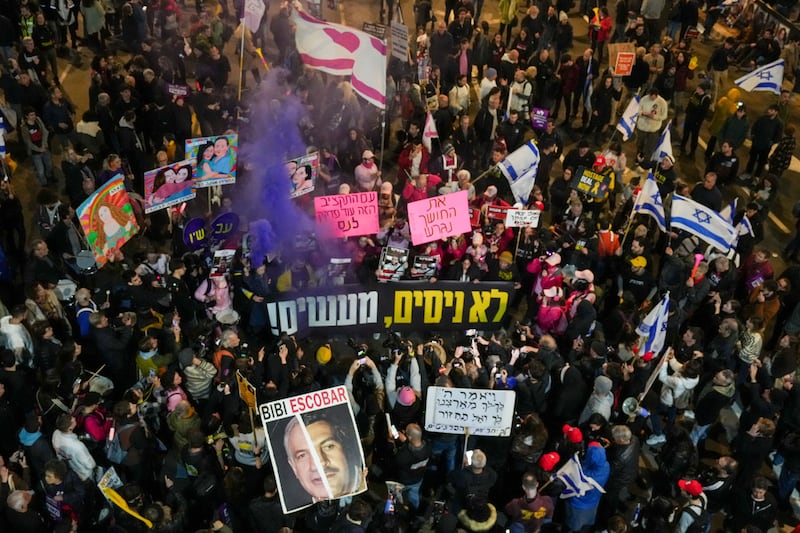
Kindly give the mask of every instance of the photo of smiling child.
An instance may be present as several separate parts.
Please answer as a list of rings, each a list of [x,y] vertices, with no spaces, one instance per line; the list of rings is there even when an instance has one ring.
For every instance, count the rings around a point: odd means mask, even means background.
[[[149,213],[182,203],[188,200],[195,198],[196,194],[193,185],[191,160],[186,160],[146,172],[144,176],[145,184],[145,212]]]

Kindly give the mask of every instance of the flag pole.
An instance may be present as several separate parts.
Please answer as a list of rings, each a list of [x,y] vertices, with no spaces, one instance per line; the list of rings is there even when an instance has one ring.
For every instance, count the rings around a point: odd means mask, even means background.
[[[386,113],[385,109],[381,111],[381,151],[379,163],[379,173],[382,173],[382,168],[384,156],[385,141],[386,121]]]
[[[240,19],[241,29],[240,58],[239,65],[239,71],[238,94],[238,100],[240,103],[242,98],[243,80],[243,64],[244,56],[245,34],[246,29],[244,16]]]

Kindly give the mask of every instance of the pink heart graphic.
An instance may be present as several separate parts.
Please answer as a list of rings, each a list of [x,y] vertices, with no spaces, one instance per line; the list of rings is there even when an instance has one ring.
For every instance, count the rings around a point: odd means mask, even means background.
[[[333,28],[327,27],[322,30],[335,42],[349,51],[349,52],[354,53],[359,48],[360,42],[359,38],[355,34],[348,32],[341,32]]]

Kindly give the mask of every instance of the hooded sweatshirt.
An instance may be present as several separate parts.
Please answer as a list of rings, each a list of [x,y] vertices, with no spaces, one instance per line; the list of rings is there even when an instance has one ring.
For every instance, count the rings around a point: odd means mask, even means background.
[[[609,478],[610,472],[610,466],[607,460],[605,449],[601,446],[588,446],[582,461],[582,468],[584,475],[591,478],[601,486],[605,486]],[[590,509],[594,508],[599,504],[602,494],[598,489],[594,488],[583,495],[567,499],[567,503],[576,509]]]

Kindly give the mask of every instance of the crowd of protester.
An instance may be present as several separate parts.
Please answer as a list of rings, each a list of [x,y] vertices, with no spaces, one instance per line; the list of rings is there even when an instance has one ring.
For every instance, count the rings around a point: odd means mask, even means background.
[[[0,187],[0,525],[11,531],[147,531],[146,518],[156,531],[527,531],[767,531],[779,522],[793,524],[793,494],[800,479],[800,393],[794,386],[800,341],[800,267],[775,271],[772,251],[759,246],[795,146],[787,89],[763,115],[752,120],[727,74],[736,65],[749,70],[782,56],[792,77],[797,67],[797,40],[764,25],[753,9],[706,2],[704,41],[713,40],[714,20],[725,20],[738,36],[718,40],[706,68],[691,65],[698,3],[618,0],[614,6],[532,3],[522,15],[516,0],[500,0],[497,34],[481,18],[482,1],[446,0],[444,20],[435,20],[429,1],[416,0],[409,61],[390,63],[387,116],[396,134],[384,140],[378,112],[359,101],[349,84],[301,65],[287,5],[269,13],[256,33],[235,24],[243,2],[99,1],[34,3],[0,4],[0,105],[9,153]],[[377,191],[380,231],[334,247],[305,235],[265,257],[252,257],[248,220],[258,219],[232,187],[204,202],[144,215],[143,172],[182,159],[185,139],[245,129],[248,106],[238,100],[226,43],[244,43],[244,85],[263,82],[259,51],[269,49],[283,95],[293,94],[308,112],[298,125],[310,152],[321,152],[316,195]],[[271,335],[266,302],[277,295],[324,287],[411,279],[460,282],[505,281],[517,289],[501,329],[468,336],[448,330],[361,338]],[[369,469],[370,491],[284,515],[264,431],[240,398],[234,369],[250,379],[261,403],[345,384]],[[661,233],[648,217],[629,219],[638,184],[652,170],[666,205],[676,192],[719,212],[733,195],[746,193],[734,223],[746,216],[752,228],[731,253],[720,253],[686,232]],[[516,391],[514,427],[509,437],[479,437],[423,431],[428,386]],[[87,246],[74,210],[100,186],[122,172],[141,231],[100,269],[78,261]],[[420,246],[411,245],[407,203],[464,189],[477,216],[473,232]],[[507,180],[493,166],[533,137],[541,157],[527,207],[543,211],[539,227],[508,228],[494,209],[514,204]],[[189,216],[211,216],[237,211],[242,228],[222,245],[237,251],[223,276],[210,276],[210,250],[190,252],[181,237]],[[637,325],[668,291],[670,298],[666,356],[641,351]],[[87,48],[92,54],[87,110],[77,110],[60,86],[59,57],[78,63]],[[636,93],[642,96],[632,162],[609,132]],[[566,500],[558,497],[568,487],[551,476],[575,456],[598,487]],[[632,42],[637,46],[633,73],[621,78],[608,69],[608,42]],[[611,188],[599,199],[579,194],[570,184],[581,168],[610,175]],[[678,125],[682,158],[650,158],[668,116]],[[692,165],[705,118],[710,133],[699,183],[688,183],[679,167]],[[96,484],[111,466],[120,478],[122,503],[106,501]],[[572,25],[578,15],[589,19],[588,48],[578,49]],[[25,212],[16,190],[39,187],[35,212]],[[385,505],[388,480],[405,484],[402,503]],[[422,142],[428,110],[439,135],[432,145]],[[740,165],[738,153],[748,135],[752,140],[747,165]],[[786,260],[797,260],[797,235],[783,249]],[[402,263],[381,253],[388,248],[409,250]],[[543,126],[530,127],[537,109],[550,112]],[[242,164],[238,180],[258,179],[257,173]],[[416,257],[428,258],[424,273],[417,268]],[[295,202],[309,212],[308,195]]]

